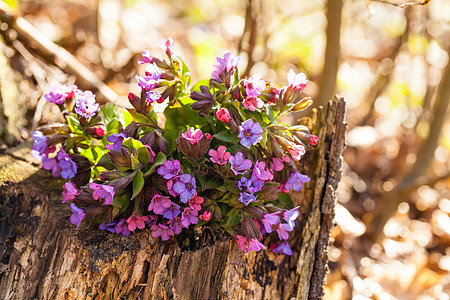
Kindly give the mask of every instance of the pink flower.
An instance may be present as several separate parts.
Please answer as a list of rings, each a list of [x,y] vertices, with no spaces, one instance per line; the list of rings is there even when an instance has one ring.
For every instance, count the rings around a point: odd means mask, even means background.
[[[249,251],[248,248],[248,242],[246,237],[240,235],[236,235],[237,239],[237,242],[239,249],[247,252]]]
[[[248,249],[257,252],[261,250],[262,249],[266,248],[262,243],[255,238],[252,238],[248,244]]]
[[[262,91],[266,88],[266,84],[264,80],[261,80],[261,75],[257,74],[258,75],[254,75],[247,80],[245,81],[244,85],[246,89],[247,98],[256,98],[261,95],[261,91]]]
[[[304,154],[305,154],[305,150],[304,146],[300,145],[291,145],[290,148],[287,149],[291,156],[295,161],[299,161]]]
[[[74,200],[76,196],[80,194],[76,187],[73,183],[69,181],[70,182],[66,182],[63,187],[63,191],[62,196],[63,194],[63,199],[62,203],[66,203],[65,202]]]
[[[284,167],[283,160],[280,159],[276,157],[274,157],[270,163],[270,168],[274,170],[275,171],[279,171],[283,170]]]
[[[297,75],[293,69],[290,69],[287,74],[287,78],[289,85],[288,87],[291,87],[296,90],[303,90],[306,86],[307,81],[306,76],[304,73],[298,73]]]
[[[197,224],[198,222],[198,211],[189,207],[186,207],[182,213],[181,219],[181,223],[186,229],[191,224]]]
[[[245,108],[250,110],[251,111],[255,111],[257,107],[259,109],[261,109],[263,107],[264,103],[261,99],[254,97],[256,98],[250,97],[252,98],[246,98],[243,102],[243,104]]]
[[[171,37],[167,38],[169,39],[161,39],[159,42],[158,46],[164,51],[168,54],[172,52],[174,45],[174,43]]]
[[[318,141],[318,137],[315,135],[309,135],[308,138],[308,143],[313,146],[316,145],[317,145]]]
[[[89,183],[89,187],[93,189],[93,197],[95,200],[104,199],[103,205],[108,205],[112,204],[113,198],[115,194],[114,187],[109,185],[104,185],[93,183]]]
[[[230,122],[231,118],[229,111],[225,108],[222,108],[216,112],[216,116],[219,120],[223,122],[228,123]]]
[[[207,211],[205,211],[201,216],[200,214],[199,218],[204,221],[209,221],[211,217],[211,212]]]
[[[189,199],[188,202],[189,205],[192,209],[199,210],[197,211],[201,210],[201,203],[205,202],[204,201],[203,197],[201,197],[197,196],[197,193],[196,193],[193,198]]]
[[[145,227],[145,221],[147,221],[149,219],[145,216],[138,216],[132,215],[127,219],[128,227],[129,230],[134,232],[137,229],[135,228],[144,229]]]
[[[245,237],[240,235],[236,235],[237,239],[237,243],[240,250],[246,251],[247,254],[250,250],[252,250],[257,252],[260,251],[262,249],[266,248],[264,245],[255,238],[251,238],[250,241]]]
[[[191,145],[194,145],[198,143],[201,139],[203,137],[202,130],[198,129],[194,129],[193,127],[190,127],[187,131],[186,133],[182,133],[182,137],[186,139],[190,142]]]
[[[152,199],[151,202],[148,207],[148,211],[154,210],[152,211],[156,214],[162,215],[165,209],[165,208],[169,208],[172,204],[172,203],[169,197],[160,195],[161,194],[155,194]]]
[[[154,238],[161,237],[162,242],[163,241],[167,241],[168,240],[170,236],[174,236],[174,233],[172,229],[168,226],[164,224],[160,224],[156,225],[153,225],[151,228],[151,236]]]
[[[226,152],[226,147],[222,145],[218,147],[217,151],[212,149],[210,149],[208,153],[211,157],[211,161],[217,164],[221,165],[225,165],[228,161],[231,156],[231,154],[230,152]]]
[[[152,63],[153,61],[153,56],[151,55],[149,50],[143,50],[142,52],[142,56],[143,58],[138,61],[138,64]]]

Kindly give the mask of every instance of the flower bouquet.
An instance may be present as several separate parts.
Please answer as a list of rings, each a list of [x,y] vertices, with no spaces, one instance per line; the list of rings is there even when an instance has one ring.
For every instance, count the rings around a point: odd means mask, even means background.
[[[128,98],[133,108],[121,109],[111,103],[100,108],[92,91],[83,91],[72,85],[55,86],[43,97],[59,106],[65,119],[65,123],[48,125],[33,133],[32,155],[42,160],[42,168],[52,171],[53,176],[69,180],[63,186],[62,203],[70,203],[71,215],[70,220],[77,228],[86,220],[98,223],[100,229],[127,236],[139,229],[149,228],[152,237],[165,241],[176,235],[207,225],[216,235],[228,234],[236,240],[240,249],[257,251],[267,247],[262,243],[264,235],[271,235],[270,251],[288,255],[293,253],[287,241],[299,215],[298,207],[293,207],[288,192],[292,190],[299,191],[310,178],[298,171],[295,162],[300,160],[306,150],[317,143],[317,138],[303,125],[290,126],[282,122],[281,118],[291,112],[306,109],[312,102],[310,98],[302,98],[301,93],[307,84],[306,76],[291,69],[287,75],[288,85],[278,88],[255,74],[249,78],[240,78],[238,68],[240,57],[227,53],[214,64],[211,79],[200,81],[190,89],[191,77],[186,64],[173,53],[173,42],[170,38],[159,43],[168,58],[162,61],[144,50],[138,64],[147,64],[144,76],[135,75],[141,91],[140,95],[129,93]]]

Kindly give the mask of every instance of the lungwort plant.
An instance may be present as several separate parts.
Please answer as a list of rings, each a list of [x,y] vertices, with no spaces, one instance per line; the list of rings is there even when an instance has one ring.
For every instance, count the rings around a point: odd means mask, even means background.
[[[77,227],[88,219],[99,224],[100,229],[127,236],[139,229],[149,228],[152,237],[165,241],[185,230],[192,232],[197,227],[208,226],[217,235],[229,234],[236,240],[240,249],[258,251],[264,248],[263,235],[272,235],[270,249],[274,252],[290,255],[292,251],[288,243],[289,236],[299,215],[298,207],[293,207],[288,194],[290,190],[299,191],[310,179],[298,171],[295,162],[300,160],[306,150],[317,143],[317,136],[311,135],[308,128],[300,125],[290,126],[280,120],[289,113],[306,109],[312,102],[310,98],[302,98],[301,94],[307,83],[306,75],[290,70],[287,75],[287,85],[277,88],[257,75],[246,78],[239,77],[238,65],[241,58],[228,52],[214,64],[211,79],[200,81],[191,88],[191,78],[188,68],[180,58],[173,53],[173,41],[169,38],[160,44],[168,59],[160,60],[144,50],[138,64],[146,64],[145,74],[135,76],[141,91],[140,96],[130,93],[128,97],[133,109],[122,109],[111,104],[100,107],[91,91],[83,91],[72,85],[53,87],[45,96],[46,100],[59,106],[65,118],[65,124],[53,124],[33,133],[34,143],[31,154],[42,160],[42,167],[67,180],[63,187],[62,203],[69,203],[72,213],[69,221]]]

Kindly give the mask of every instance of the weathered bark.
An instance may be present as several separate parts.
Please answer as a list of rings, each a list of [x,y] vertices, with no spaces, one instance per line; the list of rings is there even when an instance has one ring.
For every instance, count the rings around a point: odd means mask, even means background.
[[[77,231],[69,221],[70,212],[67,206],[60,204],[62,180],[53,179],[49,172],[38,168],[28,154],[30,144],[11,149],[0,156],[0,299],[236,299],[287,299],[293,297],[300,299],[318,299],[322,297],[324,280],[327,269],[327,249],[334,215],[335,191],[339,182],[345,129],[344,116],[346,103],[341,99],[335,99],[313,117],[314,131],[319,137],[319,145],[302,159],[302,171],[313,179],[301,191],[293,196],[294,203],[301,206],[301,231],[297,231],[291,243],[294,252],[294,256],[284,256],[265,251],[244,253],[238,249],[236,243],[227,239],[213,241],[213,237],[206,232],[192,239],[164,242],[150,237],[148,229],[128,237],[101,231],[83,224]]]

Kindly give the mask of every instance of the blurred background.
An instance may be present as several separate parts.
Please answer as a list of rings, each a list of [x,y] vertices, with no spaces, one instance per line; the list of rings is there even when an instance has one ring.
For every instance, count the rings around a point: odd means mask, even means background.
[[[57,83],[76,83],[80,88],[97,90],[97,99],[104,102],[110,100],[125,104],[128,91],[139,92],[133,75],[144,70],[137,62],[143,49],[149,49],[153,55],[163,57],[163,52],[158,47],[159,39],[172,37],[175,43],[175,51],[190,66],[194,81],[209,77],[216,57],[228,52],[241,55],[241,75],[261,74],[263,78],[281,86],[286,83],[286,73],[290,68],[306,74],[310,81],[304,93],[314,98],[316,106],[322,105],[336,93],[344,97],[347,103],[348,132],[342,179],[339,187],[336,211],[336,226],[331,233],[334,243],[329,250],[330,270],[327,282],[325,299],[450,299],[450,112],[448,108],[450,100],[450,0],[411,1],[317,0],[300,1],[288,0],[165,0],[79,0],[75,1],[47,0],[9,0],[0,2],[0,99],[0,151],[29,139],[33,130],[56,119],[59,110],[44,100],[43,93]],[[13,14],[24,18],[11,19]]]

